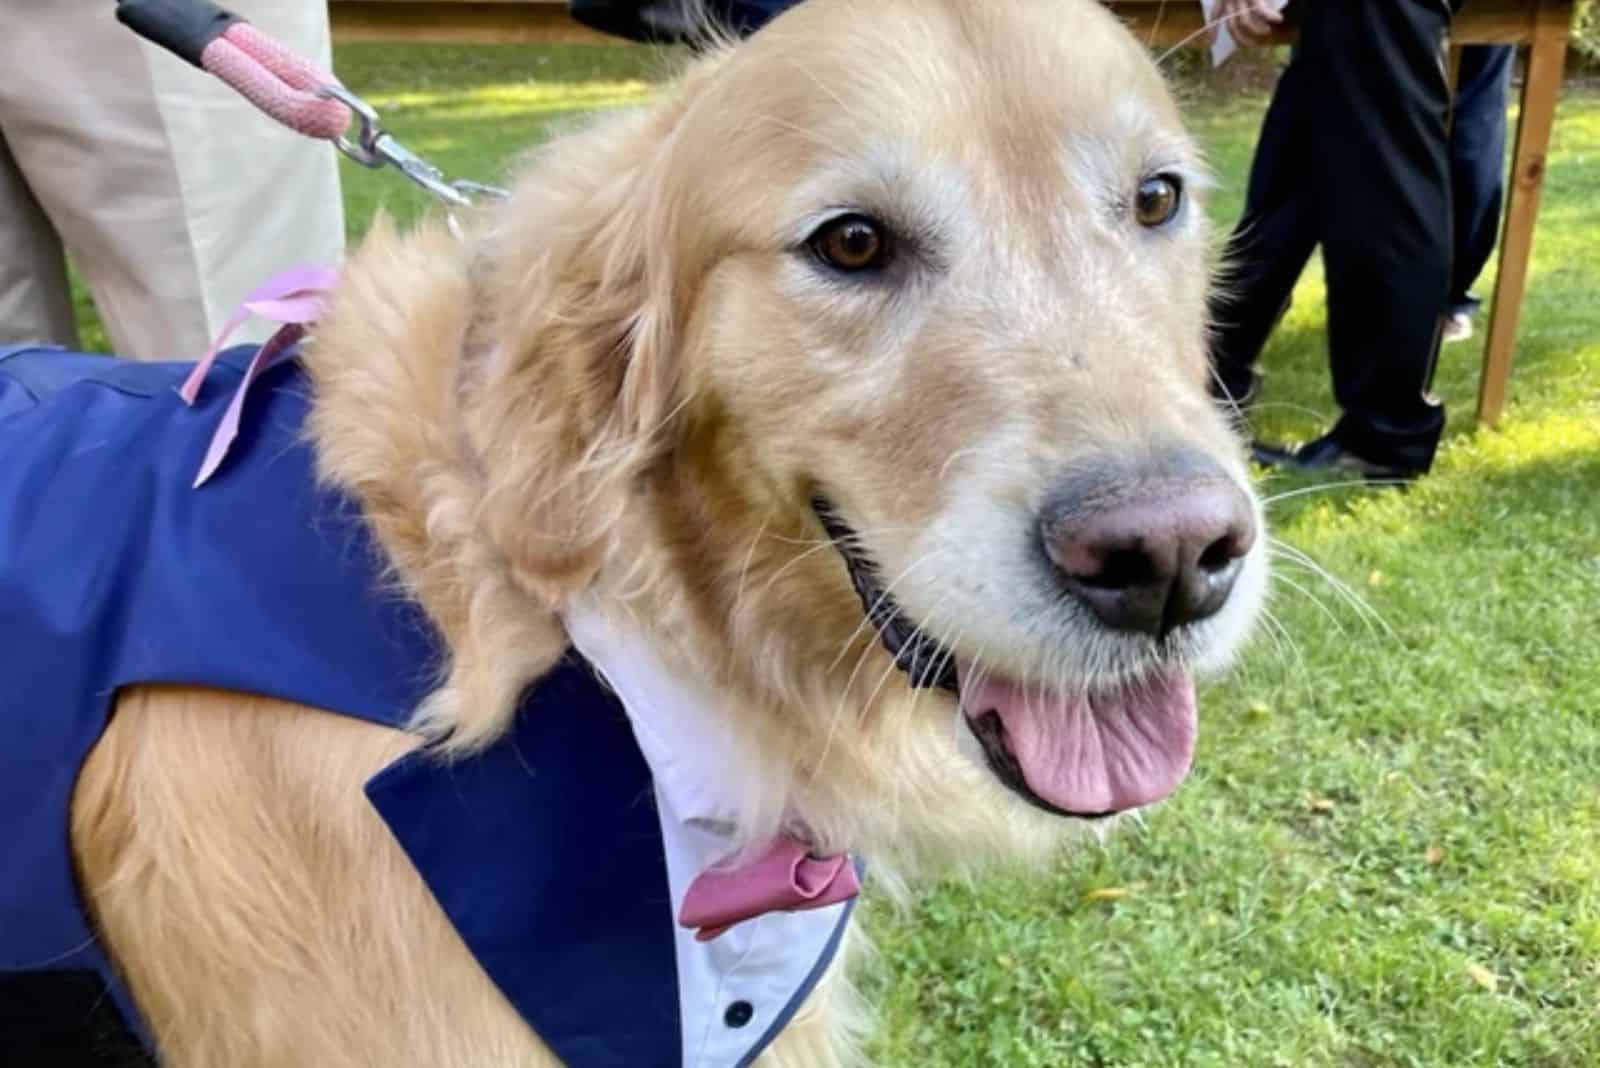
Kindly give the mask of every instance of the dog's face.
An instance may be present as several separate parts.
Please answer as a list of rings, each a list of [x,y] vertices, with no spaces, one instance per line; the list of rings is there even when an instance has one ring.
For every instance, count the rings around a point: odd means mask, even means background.
[[[1208,396],[1204,342],[1208,257],[1198,156],[1145,49],[1091,0],[891,0],[870,4],[808,0],[736,49],[700,64],[661,105],[556,144],[495,223],[485,276],[498,286],[494,352],[465,415],[490,485],[474,514],[524,586],[556,601],[584,590],[656,606],[645,614],[705,672],[739,692],[778,793],[813,791],[805,818],[831,840],[893,840],[901,831],[828,819],[878,789],[882,811],[961,804],[1016,816],[1023,801],[1052,813],[1092,818],[1167,796],[1189,770],[1196,730],[1192,672],[1229,657],[1258,613],[1265,579],[1265,540],[1236,439]]]
[[[679,122],[668,172],[681,264],[701,265],[687,293],[680,373],[688,441],[680,453],[707,499],[686,537],[741,572],[711,612],[766,613],[756,627],[790,632],[786,654],[797,670],[825,677],[838,702],[860,710],[885,695],[925,689],[923,709],[955,701],[970,729],[967,747],[1019,796],[1052,812],[1095,817],[1165,797],[1188,771],[1196,731],[1191,670],[1226,660],[1246,632],[1261,603],[1266,568],[1258,507],[1225,419],[1208,399],[1203,329],[1208,237],[1199,201],[1206,177],[1158,73],[1139,45],[1097,5],[1073,0],[1021,3],[802,4],[721,65]],[[825,536],[837,551],[806,551]]]

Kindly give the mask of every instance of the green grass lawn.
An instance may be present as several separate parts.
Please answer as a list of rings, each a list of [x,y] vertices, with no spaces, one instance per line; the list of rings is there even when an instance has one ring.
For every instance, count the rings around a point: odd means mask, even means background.
[[[1473,427],[1479,343],[1448,347],[1437,380],[1452,420],[1436,473],[1407,494],[1347,488],[1284,497],[1270,506],[1275,533],[1349,588],[1344,592],[1294,559],[1281,559],[1269,627],[1230,678],[1206,691],[1197,772],[1173,802],[1063,863],[1047,878],[936,887],[906,916],[869,902],[866,917],[887,962],[868,987],[885,1011],[872,1049],[886,1066],[1315,1065],[1600,1065],[1600,93],[1570,90],[1560,111],[1507,419],[1495,432]],[[493,180],[518,150],[581,111],[643,99],[657,64],[630,48],[342,49],[341,76],[379,106],[392,129],[454,174]],[[1333,418],[1325,365],[1322,280],[1312,271],[1266,356],[1269,382],[1258,422],[1273,435],[1310,436]],[[1234,219],[1264,98],[1217,100],[1199,93],[1189,113],[1223,180],[1213,208],[1220,227]],[[359,234],[380,202],[408,217],[425,201],[397,178],[345,168],[351,231]],[[1269,481],[1267,493],[1305,488],[1306,482]]]

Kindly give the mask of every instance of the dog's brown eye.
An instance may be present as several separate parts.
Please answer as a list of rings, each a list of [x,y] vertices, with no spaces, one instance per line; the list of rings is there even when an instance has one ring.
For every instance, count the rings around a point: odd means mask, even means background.
[[[1169,222],[1177,215],[1181,202],[1181,185],[1176,178],[1166,175],[1158,175],[1146,179],[1140,184],[1135,200],[1135,216],[1140,225],[1152,228],[1161,226]]]
[[[853,273],[881,268],[888,262],[890,251],[889,237],[879,223],[864,215],[846,215],[828,222],[818,229],[809,240],[810,247],[821,260],[837,270]]]

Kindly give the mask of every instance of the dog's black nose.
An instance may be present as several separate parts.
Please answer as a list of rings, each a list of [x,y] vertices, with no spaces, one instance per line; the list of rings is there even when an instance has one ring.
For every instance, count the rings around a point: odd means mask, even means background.
[[[1082,464],[1058,486],[1041,511],[1040,531],[1044,552],[1057,569],[1067,589],[1109,627],[1163,637],[1177,627],[1214,615],[1225,604],[1257,533],[1254,515],[1246,493],[1213,461],[1195,452],[1165,454],[1147,464],[1109,463],[1099,471]]]

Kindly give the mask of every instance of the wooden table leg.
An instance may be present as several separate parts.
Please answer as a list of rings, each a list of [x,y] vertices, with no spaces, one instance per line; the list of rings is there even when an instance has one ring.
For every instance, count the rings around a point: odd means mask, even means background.
[[[1572,0],[1541,0],[1535,12],[1532,40],[1528,51],[1499,257],[1498,279],[1489,320],[1477,414],[1480,423],[1494,425],[1503,413],[1515,344],[1519,315],[1526,286],[1535,223],[1558,96],[1560,92],[1572,13]]]

